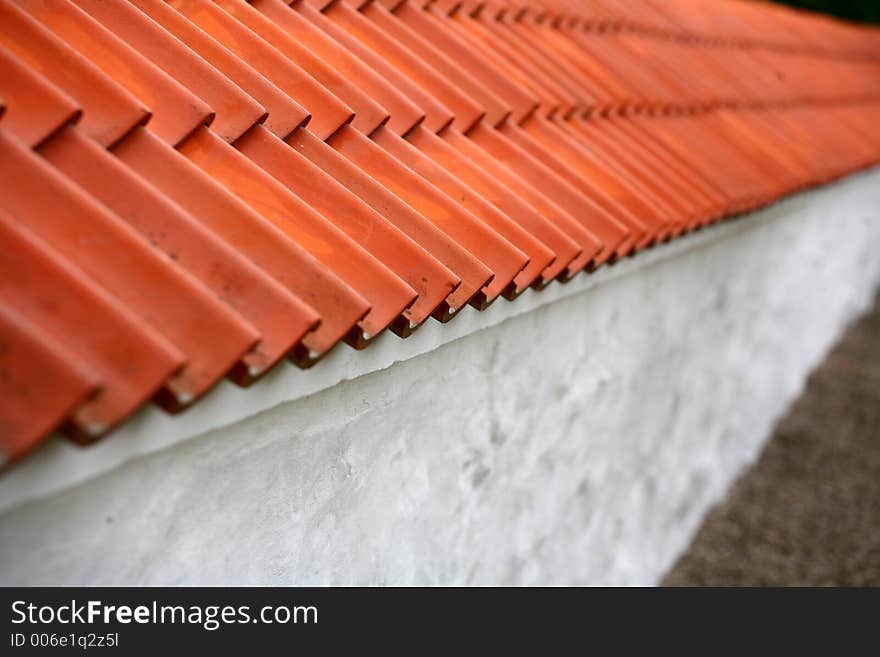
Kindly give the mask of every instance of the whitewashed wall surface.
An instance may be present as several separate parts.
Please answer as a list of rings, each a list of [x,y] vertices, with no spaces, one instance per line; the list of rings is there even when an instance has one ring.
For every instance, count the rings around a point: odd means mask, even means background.
[[[684,548],[711,504],[719,500],[734,477],[755,458],[777,419],[848,322],[866,307],[880,282],[880,169],[799,196],[588,276],[478,312],[470,309],[449,325],[430,324],[405,341],[388,334],[361,354],[342,346],[311,372],[284,365],[247,391],[225,383],[192,410],[174,418],[150,408],[101,444],[84,450],[57,440],[0,478],[0,584],[655,584]]]

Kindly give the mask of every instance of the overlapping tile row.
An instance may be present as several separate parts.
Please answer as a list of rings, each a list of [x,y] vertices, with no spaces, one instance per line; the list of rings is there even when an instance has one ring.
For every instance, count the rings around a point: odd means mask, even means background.
[[[880,157],[880,41],[878,31],[759,3],[706,0],[548,0],[524,2],[417,0],[0,0],[0,317],[0,450],[9,463],[57,430],[82,443],[103,436],[147,402],[181,412],[225,377],[245,387],[286,357],[307,369],[342,340],[360,350],[386,329],[404,338],[426,321],[450,321],[467,304],[478,308],[607,265],[664,241],[875,163]]]

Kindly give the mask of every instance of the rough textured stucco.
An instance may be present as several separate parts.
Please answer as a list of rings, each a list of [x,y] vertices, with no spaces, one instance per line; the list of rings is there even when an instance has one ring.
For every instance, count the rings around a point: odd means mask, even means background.
[[[773,219],[471,335],[409,360],[272,409],[240,423],[142,457],[71,490],[19,506],[0,515],[0,582],[7,584],[305,584],[458,583],[483,584],[648,584],[657,582],[684,547],[706,511],[745,464],[754,458],[774,422],[801,388],[808,370],[821,358],[848,320],[865,307],[880,279],[880,188],[876,171],[806,197]]]

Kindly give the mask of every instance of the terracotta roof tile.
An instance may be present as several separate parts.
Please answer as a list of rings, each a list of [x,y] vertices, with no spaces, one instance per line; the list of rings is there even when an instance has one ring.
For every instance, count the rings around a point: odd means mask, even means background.
[[[61,254],[6,215],[0,215],[0,232],[6,252],[0,264],[0,303],[15,310],[22,317],[48,335],[66,351],[77,356],[90,374],[101,382],[100,390],[90,399],[65,413],[66,428],[74,437],[84,439],[99,437],[153,397],[169,377],[182,368],[186,361],[182,353],[103,289],[97,286]]]
[[[68,0],[14,0],[18,5],[150,108],[152,116],[148,124],[150,130],[171,145],[177,145],[201,124],[213,121],[213,111],[204,101],[181,85]]]
[[[288,143],[308,158],[419,244],[455,274],[460,281],[444,301],[437,315],[441,317],[464,307],[473,296],[492,279],[492,271],[464,247],[423,216],[412,206],[379,183],[355,163],[304,130],[295,133],[288,139]]]
[[[320,213],[392,270],[418,294],[415,303],[403,311],[408,326],[421,324],[458,284],[459,279],[426,250],[314,163],[294,148],[280,148],[276,138],[259,126],[235,143],[237,148],[306,202],[311,208]]]
[[[81,116],[81,110],[77,103],[69,96],[50,83],[36,71],[28,66],[6,48],[0,46],[0,65],[5,73],[0,81],[0,91],[3,95],[9,108],[2,114],[3,126],[30,147],[35,147],[70,123],[78,121]]]
[[[378,79],[370,82],[377,85],[378,97],[383,99],[396,100],[403,96],[405,100],[406,120],[403,125],[409,127],[427,119],[429,112],[431,117],[429,124],[433,129],[437,130],[451,123],[454,117],[451,112],[428,93],[423,91],[387,61],[331,21],[327,17],[304,2],[293,5],[294,13],[300,15],[323,34],[375,72]],[[396,115],[392,115],[389,124],[393,125],[397,122]],[[412,115],[411,108],[418,109],[417,115]],[[396,130],[401,134],[405,132],[404,127]]]
[[[512,184],[505,184],[501,179],[506,171],[493,160],[486,160],[484,164],[480,165],[458,149],[448,140],[440,137],[420,125],[408,134],[406,142],[423,152],[449,172],[456,175],[482,199],[499,212],[501,217],[507,217],[534,238],[538,239],[548,250],[552,259],[543,263],[545,269],[537,269],[545,282],[551,281],[562,273],[583,251],[576,241],[544,216],[541,212],[517,194],[511,193]],[[518,185],[512,176],[507,180]],[[530,265],[536,264],[533,256]]]
[[[478,308],[573,275],[880,161],[880,37],[877,30],[764,3],[709,0],[433,0],[26,0],[0,0],[0,205],[0,241],[11,256],[0,264],[0,387],[0,451],[14,461],[58,428],[74,439],[91,440],[107,432],[152,398],[172,412],[183,409],[225,376],[244,386],[286,357],[309,368],[341,340],[361,349],[387,327],[404,338],[430,317],[449,322],[467,304]]]
[[[571,215],[537,186],[535,181],[527,177],[522,177],[505,162],[497,159],[470,139],[453,128],[443,132],[442,138],[454,148],[486,170],[491,172],[508,190],[530,204],[539,212],[546,222],[552,223],[577,243],[582,252],[573,260],[567,263],[562,277],[566,279],[579,272],[592,262],[602,249],[602,242],[586,227]],[[544,233],[536,233],[546,239],[548,235]]]
[[[178,82],[209,105],[215,116],[211,126],[212,131],[226,141],[234,141],[256,123],[262,122],[267,116],[267,110],[250,95],[220,71],[203,59],[186,44],[126,0],[75,0],[78,6]]]
[[[529,260],[514,277],[510,295],[514,296],[528,288],[554,260],[555,254],[537,238],[511,219],[479,194],[471,190],[470,186],[405,140],[388,129],[381,128],[373,134],[373,139],[389,153],[456,201],[486,226],[492,229],[525,255]]]
[[[351,121],[355,112],[312,77],[297,63],[239,20],[211,0],[173,0],[169,3],[182,14],[215,38],[241,59],[245,60],[310,114],[309,129],[323,139],[329,137],[342,125]]]
[[[262,106],[268,114],[264,118],[266,127],[283,138],[310,119],[308,112],[265,76],[202,29],[162,0],[129,0],[171,34],[175,36]],[[244,124],[234,134],[235,139],[249,128],[251,124]]]
[[[524,88],[501,71],[499,67],[490,64],[484,53],[478,50],[475,44],[463,38],[449,28],[432,11],[425,11],[415,3],[399,2],[393,10],[394,16],[416,33],[432,44],[450,60],[453,66],[452,72],[467,70],[479,85],[491,90],[492,94],[489,98],[495,105],[487,115],[486,120],[493,125],[497,125],[509,116],[514,122],[519,123],[537,107],[537,100]]]
[[[112,145],[138,125],[150,120],[150,112],[142,102],[117,84],[81,54],[62,41],[46,28],[9,0],[0,0],[0,35],[3,46],[11,51],[35,71],[43,75],[76,102],[83,111],[81,125],[88,135],[105,146]]]
[[[348,337],[358,346],[381,332],[415,300],[415,291],[398,278],[385,266],[299,198],[260,165],[260,159],[266,158],[268,168],[290,166],[295,157],[286,143],[266,130],[262,130],[262,149],[253,160],[206,130],[201,130],[179,148],[180,152],[311,254],[326,267],[335,273],[371,305],[367,313],[359,322],[360,330]]]
[[[291,11],[290,7],[281,0],[255,0],[249,4],[267,17],[286,35],[332,67],[348,84],[364,94],[388,115],[377,122],[378,114],[371,120],[363,117],[364,111],[352,100],[348,101],[357,112],[351,126],[368,134],[374,129],[387,121],[389,127],[399,134],[404,134],[424,118],[424,113],[402,93],[386,80],[375,70],[354,53],[317,27],[296,11]]]
[[[0,182],[5,190],[0,200],[0,209],[27,226],[56,248],[100,285],[140,312],[142,319],[168,337],[187,358],[186,367],[166,383],[166,405],[175,410],[186,406],[204,393],[238,362],[260,339],[260,335],[250,323],[218,300],[169,258],[150,246],[149,242],[43,159],[0,130]]]
[[[343,128],[328,142],[334,149],[350,159],[429,220],[438,228],[473,253],[479,253],[483,263],[489,267],[493,275],[490,281],[480,283],[475,295],[480,296],[478,305],[483,306],[505,292],[519,273],[528,263],[527,255],[483,223],[475,216],[449,196],[372,141],[352,129]]]
[[[114,156],[71,127],[38,149],[42,156],[164,252],[253,325],[261,334],[260,344],[241,359],[242,368],[233,377],[244,383],[257,378],[292,349],[319,320],[317,313],[176,204]]]
[[[390,118],[389,112],[358,87],[354,80],[348,79],[332,65],[304,46],[252,6],[243,0],[214,0],[217,4],[249,28],[257,35],[273,46],[289,60],[295,62],[320,85],[315,88],[322,97],[315,98],[315,102],[328,104],[331,94],[335,96],[333,106],[334,112],[327,109],[312,109],[313,105],[306,100],[302,103],[312,111],[313,118],[308,128],[322,139],[329,137],[339,126],[352,120],[354,127],[363,132],[370,133]],[[325,129],[315,123],[318,116],[327,124]],[[294,13],[287,11],[287,16]]]
[[[317,328],[305,336],[293,355],[295,361],[302,366],[309,366],[347,335],[350,330],[369,310],[369,303],[311,255],[244,202],[179,153],[167,147],[145,130],[138,130],[112,150],[117,156],[208,228],[232,245],[244,255],[319,313],[320,323]]]
[[[0,463],[5,465],[22,456],[42,441],[46,435],[63,422],[68,415],[97,392],[99,388],[99,380],[80,359],[62,347],[42,330],[28,322],[7,306],[0,304],[0,393]]]

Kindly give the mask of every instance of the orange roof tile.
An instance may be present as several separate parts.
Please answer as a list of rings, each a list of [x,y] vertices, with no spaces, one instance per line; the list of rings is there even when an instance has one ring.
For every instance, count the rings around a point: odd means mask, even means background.
[[[294,0],[0,0],[0,240],[8,257],[0,263],[0,446],[4,463],[18,459],[57,429],[82,442],[102,436],[151,399],[175,413],[193,402],[224,376],[246,386],[285,357],[308,368],[341,341],[361,349],[387,328],[404,338],[431,317],[448,322],[467,304],[479,308],[640,252],[647,247],[880,162],[880,31],[766,3],[731,0]]]

